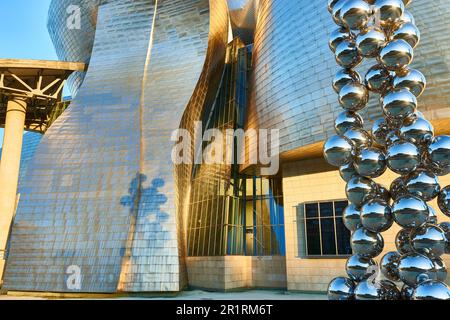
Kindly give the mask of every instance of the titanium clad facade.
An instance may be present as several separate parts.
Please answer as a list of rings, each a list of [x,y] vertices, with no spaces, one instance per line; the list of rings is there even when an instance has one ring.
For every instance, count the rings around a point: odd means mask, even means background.
[[[248,128],[280,128],[280,152],[284,152],[324,140],[329,136],[334,134],[334,119],[342,110],[337,101],[337,97],[331,86],[331,81],[338,68],[334,60],[334,56],[328,47],[328,36],[335,26],[323,1],[306,1],[261,0],[255,36],[254,56],[253,88],[250,98]],[[428,81],[428,88],[419,100],[419,110],[425,113],[426,117],[431,120],[450,117],[450,35],[448,31],[448,22],[450,18],[450,0],[439,1],[413,1],[408,8],[414,16],[422,37],[421,42],[415,50],[415,59],[412,66],[424,73]],[[368,127],[382,114],[376,98],[372,97],[370,105],[361,113]],[[363,77],[367,68],[366,64],[359,68]]]
[[[227,38],[228,22],[226,2],[221,0],[169,0],[156,2],[151,0],[116,0],[99,6],[97,27],[89,70],[77,96],[67,111],[54,123],[45,136],[29,169],[11,237],[11,247],[3,286],[9,290],[67,292],[111,292],[180,291],[187,281],[184,264],[183,204],[189,194],[188,177],[189,168],[174,168],[171,159],[172,145],[171,132],[180,126],[193,127],[193,121],[199,119],[207,100],[217,89],[214,75],[222,73]],[[81,288],[67,287],[68,270],[72,265],[81,271]]]

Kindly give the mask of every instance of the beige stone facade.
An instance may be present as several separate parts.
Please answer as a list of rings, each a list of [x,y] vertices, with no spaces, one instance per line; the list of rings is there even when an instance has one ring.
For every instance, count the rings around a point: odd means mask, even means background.
[[[301,291],[326,291],[329,283],[335,276],[345,276],[345,269],[346,257],[333,259],[311,258],[304,257],[300,254],[304,241],[298,230],[300,221],[297,216],[296,206],[305,202],[324,201],[346,199],[345,190],[346,183],[341,178],[338,170],[328,165],[324,159],[309,159],[283,164],[283,181],[285,216],[286,250],[287,284],[288,290]],[[395,251],[395,237],[400,228],[395,223],[392,228],[382,234],[385,242],[384,252],[376,260],[378,261],[387,251]],[[389,171],[375,181],[387,187],[397,175]],[[439,221],[450,221],[450,219],[440,213],[434,200],[432,205],[439,214]],[[450,177],[446,176],[439,179],[442,187],[450,184]],[[450,266],[450,256],[445,254],[443,258],[446,264]]]

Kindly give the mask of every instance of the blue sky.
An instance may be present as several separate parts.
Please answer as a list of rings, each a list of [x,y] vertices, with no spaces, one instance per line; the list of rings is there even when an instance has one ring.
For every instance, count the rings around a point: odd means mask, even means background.
[[[42,59],[43,60],[57,60],[57,56],[47,31],[46,22],[47,24],[47,14],[50,0],[0,0],[0,38],[2,42],[0,46],[0,58]],[[3,131],[1,128],[0,137],[0,146],[3,141]]]

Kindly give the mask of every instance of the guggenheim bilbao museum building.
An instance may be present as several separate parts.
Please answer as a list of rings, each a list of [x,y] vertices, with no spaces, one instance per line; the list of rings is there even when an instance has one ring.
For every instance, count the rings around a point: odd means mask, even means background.
[[[295,291],[325,291],[332,278],[345,274],[346,259],[351,255],[350,233],[343,224],[342,214],[346,206],[345,183],[336,169],[325,162],[321,151],[324,141],[334,134],[334,119],[342,110],[330,85],[338,67],[328,46],[328,37],[335,27],[327,9],[326,1],[280,0],[52,0],[49,12],[48,28],[60,59],[89,63],[87,71],[72,74],[68,82],[73,94],[71,105],[53,124],[42,138],[19,186],[20,199],[11,229],[3,278],[3,289],[11,291],[27,291],[99,293],[176,292],[189,287],[213,290],[229,290],[241,288],[282,288]],[[408,7],[422,33],[422,40],[417,48],[413,67],[422,71],[428,80],[428,88],[420,100],[419,109],[434,125],[436,134],[450,134],[450,0],[431,1],[416,0]],[[212,129],[279,130],[279,168],[270,174],[260,162],[248,164],[173,162],[174,133],[179,127],[194,135]],[[367,130],[382,114],[375,95],[363,113]],[[395,237],[399,227],[383,233],[385,252],[395,250]],[[67,10],[74,5],[80,10],[79,28],[69,28],[67,20],[76,10]],[[192,142],[182,157],[195,158],[197,150]],[[389,172],[376,181],[387,184],[395,175]],[[450,177],[440,177],[441,186],[450,184]],[[244,147],[248,155],[256,147],[250,143]],[[208,148],[209,142],[200,143],[200,150]],[[363,63],[359,71],[363,76],[366,67]],[[438,213],[442,222],[450,219]],[[79,281],[70,282],[78,272]]]

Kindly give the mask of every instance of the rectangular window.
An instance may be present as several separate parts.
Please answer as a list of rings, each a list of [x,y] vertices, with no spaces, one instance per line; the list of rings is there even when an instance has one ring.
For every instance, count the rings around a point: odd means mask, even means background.
[[[326,202],[306,203],[302,205],[303,209],[303,216],[301,217],[304,227],[304,239],[306,256],[313,257],[332,257],[347,256],[352,254],[350,243],[350,232],[345,226],[342,218],[344,210],[348,203],[347,201],[330,201]]]

